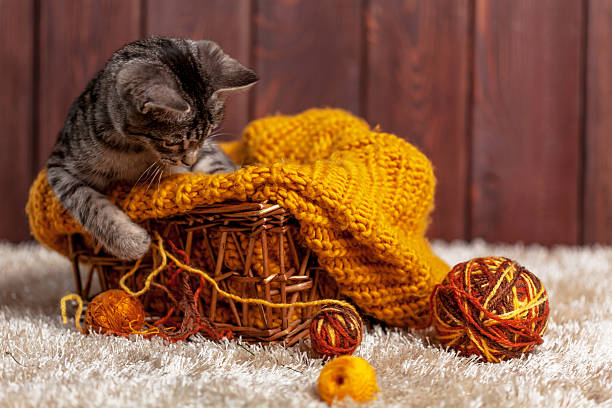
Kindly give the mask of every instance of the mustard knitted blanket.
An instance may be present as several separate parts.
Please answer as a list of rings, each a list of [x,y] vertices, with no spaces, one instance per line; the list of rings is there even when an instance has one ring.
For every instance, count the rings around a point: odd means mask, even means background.
[[[256,201],[270,200],[289,210],[300,223],[300,233],[309,247],[317,254],[319,262],[337,282],[341,294],[349,298],[364,312],[388,324],[405,327],[423,324],[428,316],[428,299],[433,285],[440,282],[449,268],[433,254],[424,235],[433,202],[435,180],[431,164],[425,156],[414,147],[394,135],[373,130],[363,121],[341,110],[312,109],[295,116],[274,116],[252,122],[245,130],[243,140],[226,148],[229,154],[245,166],[232,174],[221,175],[183,174],[163,178],[159,188],[121,185],[109,192],[109,198],[137,222],[185,213],[196,207],[229,200]],[[67,254],[67,234],[83,233],[82,228],[61,205],[49,187],[43,170],[31,188],[27,210],[33,235],[41,243],[62,253]]]

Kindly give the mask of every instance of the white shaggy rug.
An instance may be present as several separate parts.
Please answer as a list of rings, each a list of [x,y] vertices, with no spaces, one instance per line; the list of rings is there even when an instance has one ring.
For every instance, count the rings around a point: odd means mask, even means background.
[[[169,344],[160,340],[125,339],[97,335],[83,336],[70,325],[61,325],[58,302],[61,296],[73,290],[72,275],[66,260],[34,244],[0,244],[0,407],[174,407],[218,406],[327,407],[318,397],[316,383],[323,362],[310,354],[308,342],[292,348],[247,346],[254,356],[233,342],[214,343],[199,337],[181,344]],[[499,364],[490,364],[458,356],[435,345],[431,331],[406,331],[376,327],[365,334],[363,342],[356,354],[368,360],[376,370],[381,392],[371,406],[526,407],[571,407],[612,406],[612,247],[571,248],[560,247],[550,250],[537,246],[491,246],[479,241],[474,243],[434,244],[435,249],[450,265],[476,256],[499,255],[515,259],[541,278],[549,292],[551,313],[544,343],[529,356]]]

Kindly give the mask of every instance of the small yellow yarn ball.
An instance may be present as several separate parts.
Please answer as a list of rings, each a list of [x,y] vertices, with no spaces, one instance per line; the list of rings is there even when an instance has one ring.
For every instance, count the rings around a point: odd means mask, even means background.
[[[143,306],[138,299],[119,289],[112,289],[101,293],[95,297],[89,302],[87,310],[85,314],[85,329],[105,334],[131,334],[142,329],[145,321],[145,315]]]
[[[347,395],[357,402],[366,402],[375,398],[375,393],[379,391],[376,380],[376,373],[372,366],[365,360],[361,358],[353,356],[342,356],[329,361],[323,368],[319,376],[318,383],[318,390],[322,399],[331,405],[335,401],[343,400]]]

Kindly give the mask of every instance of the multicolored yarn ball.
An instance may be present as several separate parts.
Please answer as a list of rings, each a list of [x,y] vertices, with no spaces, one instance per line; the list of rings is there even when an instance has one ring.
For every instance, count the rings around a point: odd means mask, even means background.
[[[367,361],[359,357],[351,356],[342,356],[329,361],[323,368],[319,376],[318,383],[318,390],[322,399],[331,405],[335,401],[343,400],[346,396],[350,396],[355,402],[366,402],[375,398],[375,393],[379,391],[376,380],[376,372]]]
[[[497,362],[522,355],[543,342],[542,335],[546,329],[549,309],[547,292],[539,279],[526,269],[510,259],[499,257],[485,257],[458,264],[450,271],[441,284],[435,286],[430,299],[433,324],[439,340],[445,345],[457,350],[464,355],[477,355],[487,362]]]
[[[143,306],[138,298],[131,296],[122,290],[118,289],[112,289],[101,293],[93,298],[89,303],[85,315],[85,329],[105,334],[131,334],[139,331],[143,328],[145,321],[145,315]]]
[[[332,356],[348,355],[352,354],[362,341],[362,321],[359,315],[353,310],[348,307],[339,305],[333,305],[322,308],[314,317],[310,326],[310,335],[312,348],[317,353],[324,356]]]

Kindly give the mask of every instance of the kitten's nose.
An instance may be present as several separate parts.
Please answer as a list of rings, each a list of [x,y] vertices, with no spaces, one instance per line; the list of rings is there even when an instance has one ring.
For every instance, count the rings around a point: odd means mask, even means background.
[[[198,152],[196,151],[195,151],[187,153],[183,158],[182,161],[186,166],[190,166],[194,165],[197,160],[198,154]]]

